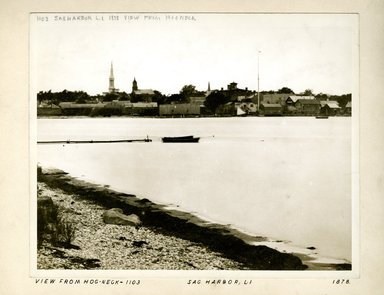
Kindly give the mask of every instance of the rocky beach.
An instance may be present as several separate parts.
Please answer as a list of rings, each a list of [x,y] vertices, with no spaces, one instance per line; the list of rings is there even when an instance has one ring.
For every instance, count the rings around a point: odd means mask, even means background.
[[[68,221],[74,224],[76,231],[71,247],[54,247],[45,241],[38,250],[37,257],[38,269],[100,269],[109,270],[134,269],[143,270],[148,269],[152,270],[159,269],[185,270],[202,269],[210,270],[233,269],[246,269],[240,263],[226,258],[219,253],[211,251],[203,245],[160,233],[154,228],[123,225],[105,224],[102,216],[106,208],[88,200],[83,200],[79,195],[66,193],[60,189],[52,189],[44,183],[38,182],[38,197],[49,197],[60,206],[63,213]]]
[[[210,270],[302,270],[307,268],[297,256],[287,253],[282,253],[266,246],[252,246],[253,241],[262,241],[264,237],[253,237],[226,226],[205,221],[189,213],[172,209],[135,196],[114,191],[107,187],[86,182],[72,177],[63,171],[56,169],[46,169],[38,167],[38,200],[46,199],[60,208],[60,217],[65,219],[64,229],[73,232],[69,243],[51,243],[46,239],[39,243],[38,252],[38,269],[158,269],[181,270],[187,269]],[[113,212],[139,220],[137,224],[129,225],[105,224],[105,212],[112,209]]]

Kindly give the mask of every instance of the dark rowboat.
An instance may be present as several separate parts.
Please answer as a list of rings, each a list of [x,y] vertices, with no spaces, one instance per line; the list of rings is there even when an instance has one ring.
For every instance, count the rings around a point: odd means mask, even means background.
[[[165,143],[196,143],[198,142],[200,138],[199,137],[189,136],[180,136],[178,137],[162,137],[162,141]]]

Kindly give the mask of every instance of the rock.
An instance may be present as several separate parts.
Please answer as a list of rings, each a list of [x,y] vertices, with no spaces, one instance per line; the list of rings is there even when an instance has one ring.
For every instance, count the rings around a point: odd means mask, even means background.
[[[132,245],[136,247],[141,247],[145,244],[149,244],[145,241],[134,241],[133,240]]]
[[[43,174],[42,167],[38,166],[37,167],[37,176],[39,177]]]
[[[103,219],[104,223],[109,224],[122,225],[126,225],[137,226],[141,225],[141,222],[138,216],[134,214],[128,215],[123,214],[123,213],[122,209],[118,208],[113,208],[109,210],[106,210],[103,214]]]
[[[53,201],[51,197],[45,196],[38,196],[37,200],[38,204],[38,207],[49,207],[53,206]]]
[[[120,208],[111,208],[113,209],[109,209],[109,211],[115,211],[123,214],[123,210]]]
[[[58,213],[58,206],[54,204],[54,203],[51,197],[45,196],[38,196],[37,201],[38,223],[45,228],[50,223],[54,223],[57,221]]]
[[[41,176],[42,174],[45,175],[58,175],[67,174],[69,173],[65,172],[62,170],[54,168],[41,168],[40,173],[38,169],[38,172]]]

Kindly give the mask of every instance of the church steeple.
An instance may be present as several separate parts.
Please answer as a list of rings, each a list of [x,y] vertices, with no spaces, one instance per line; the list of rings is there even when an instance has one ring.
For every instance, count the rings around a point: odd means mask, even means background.
[[[110,74],[109,81],[109,91],[110,93],[115,92],[116,88],[115,90],[114,82],[113,67],[113,63],[111,62]]]
[[[133,82],[132,83],[132,92],[139,90],[138,89],[138,87],[136,79],[134,78]]]
[[[210,82],[208,82],[208,87],[206,93],[205,91],[205,96],[207,96],[212,93],[211,92]]]

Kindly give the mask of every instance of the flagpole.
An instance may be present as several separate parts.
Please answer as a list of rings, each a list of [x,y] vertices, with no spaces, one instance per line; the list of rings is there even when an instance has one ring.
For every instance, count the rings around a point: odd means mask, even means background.
[[[258,71],[258,79],[257,83],[258,91],[257,89],[258,93],[257,97],[258,99],[258,112],[259,114],[260,106],[260,94],[259,87],[260,81],[259,66],[259,56],[261,51],[259,49],[258,52],[258,69],[257,67]]]

